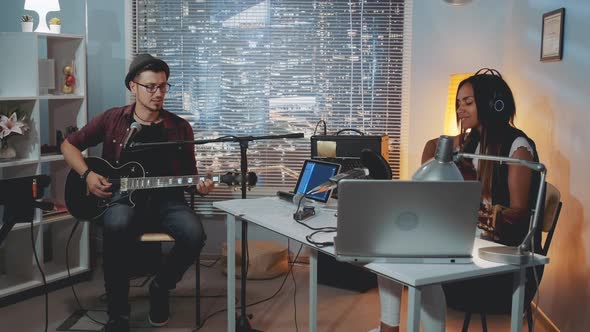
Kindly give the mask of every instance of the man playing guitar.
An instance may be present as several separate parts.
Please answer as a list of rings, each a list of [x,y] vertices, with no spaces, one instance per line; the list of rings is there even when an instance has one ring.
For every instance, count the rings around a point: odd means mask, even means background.
[[[132,161],[141,169],[144,176],[174,176],[197,175],[196,163],[193,144],[187,144],[180,147],[166,147],[127,152],[126,147],[130,142],[194,141],[194,134],[189,122],[163,109],[164,100],[168,89],[169,67],[165,62],[148,54],[140,54],[132,61],[124,84],[135,95],[136,103],[122,107],[113,108],[101,113],[80,130],[68,136],[61,146],[65,160],[86,186],[87,195],[106,201],[119,201],[121,193],[117,192],[114,179],[87,163],[81,152],[89,147],[103,143],[102,158],[116,168]],[[141,230],[141,224],[146,216],[154,217],[160,228],[175,239],[174,248],[150,285],[150,306],[149,321],[154,326],[162,326],[167,323],[169,315],[168,292],[173,288],[200,253],[206,238],[200,219],[188,206],[184,198],[183,187],[172,187],[141,192],[142,196],[134,195],[133,204],[109,204],[102,214],[104,224],[103,245],[103,266],[109,318],[105,331],[129,331],[129,306],[128,302],[129,282],[130,249]],[[213,180],[194,181],[197,192],[202,195],[208,194],[213,187]]]

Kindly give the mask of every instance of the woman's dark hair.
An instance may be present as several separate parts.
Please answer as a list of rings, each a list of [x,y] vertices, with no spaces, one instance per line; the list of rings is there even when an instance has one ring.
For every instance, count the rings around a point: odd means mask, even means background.
[[[505,135],[507,129],[513,126],[516,109],[513,95],[511,89],[496,69],[482,68],[473,75],[467,78],[460,83],[457,91],[465,84],[470,83],[473,89],[475,102],[477,109],[478,118],[481,128],[474,128],[467,139],[479,139],[480,153],[488,155],[499,155],[501,146],[502,139]],[[484,197],[490,197],[494,163],[490,161],[478,161],[478,178],[482,181],[483,193]],[[461,142],[463,146],[465,136],[465,128],[461,128]],[[457,118],[458,124],[460,125],[459,119]]]

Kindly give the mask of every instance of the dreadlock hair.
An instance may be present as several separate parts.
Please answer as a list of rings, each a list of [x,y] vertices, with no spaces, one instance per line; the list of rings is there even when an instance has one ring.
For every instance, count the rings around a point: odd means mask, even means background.
[[[465,128],[461,128],[460,142],[462,151],[467,145],[475,147],[479,142],[481,154],[499,156],[503,138],[507,129],[514,126],[514,119],[516,111],[513,95],[511,90],[498,71],[494,69],[482,68],[473,75],[460,82],[457,92],[464,85],[468,83],[472,85],[480,127],[472,129],[468,136]],[[482,197],[491,198],[492,192],[492,185],[495,162],[491,161],[480,160],[478,163],[477,176],[482,183]],[[462,125],[457,116],[457,122],[460,127]],[[457,103],[456,108],[460,105]]]

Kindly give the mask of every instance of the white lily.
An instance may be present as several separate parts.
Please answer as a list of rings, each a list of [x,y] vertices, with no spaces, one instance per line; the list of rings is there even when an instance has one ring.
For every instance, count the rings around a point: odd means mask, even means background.
[[[23,122],[25,119],[24,115],[20,122],[17,118],[16,112],[14,112],[8,117],[4,115],[0,115],[0,127],[1,131],[0,134],[0,138],[4,138],[14,133],[15,134],[22,135],[29,129],[27,125]]]

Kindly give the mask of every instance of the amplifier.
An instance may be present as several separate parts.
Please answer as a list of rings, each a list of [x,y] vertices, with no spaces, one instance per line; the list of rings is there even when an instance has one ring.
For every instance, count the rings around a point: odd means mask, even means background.
[[[360,158],[362,150],[366,148],[370,149],[382,155],[387,161],[389,158],[389,138],[387,135],[379,136],[353,135],[326,135],[322,136],[311,136],[311,159],[336,158]]]

